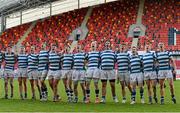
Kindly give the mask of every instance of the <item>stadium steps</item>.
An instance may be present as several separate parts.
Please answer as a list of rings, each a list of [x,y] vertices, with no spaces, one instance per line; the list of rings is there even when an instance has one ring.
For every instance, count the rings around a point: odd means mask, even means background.
[[[91,15],[93,10],[93,6],[89,8],[85,17],[81,25],[82,26],[86,26],[87,23],[89,18],[90,18]]]
[[[142,19],[144,7],[145,0],[140,0],[139,5],[139,7],[137,16],[136,23],[137,25],[141,25],[142,23]],[[137,38],[133,38],[132,44],[131,47],[135,46],[136,47],[137,47],[139,39]]]
[[[32,22],[32,23],[28,29],[24,34],[18,41],[16,45],[17,45],[18,48],[24,40],[25,40],[28,35],[32,30],[35,26],[37,22],[38,21],[36,21]]]
[[[140,38],[133,38],[132,44],[131,47],[132,49],[133,46],[137,47],[139,39]]]
[[[77,32],[76,30],[78,29],[82,29],[83,33],[84,34],[80,36],[80,40],[84,40],[86,37],[88,33],[88,29],[86,25],[88,21],[88,20],[90,17],[92,13],[93,9],[93,7],[89,7],[89,8],[84,18],[83,22],[82,22],[80,27],[76,29],[72,32],[71,37],[75,37]],[[71,45],[71,52],[73,52],[73,51],[77,45],[78,43],[78,41],[74,40],[73,41]]]
[[[137,24],[141,24],[142,23],[142,19],[144,7],[145,0],[140,0],[138,12],[136,23]]]
[[[70,52],[74,52],[73,51],[76,47],[78,43],[78,41],[73,41],[71,45],[71,49]]]

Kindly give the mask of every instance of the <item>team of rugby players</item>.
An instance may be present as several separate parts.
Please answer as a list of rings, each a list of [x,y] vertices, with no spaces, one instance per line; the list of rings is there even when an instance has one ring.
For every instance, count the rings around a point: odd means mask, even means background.
[[[141,103],[145,103],[144,98],[144,84],[146,84],[148,93],[149,100],[148,104],[152,104],[154,99],[157,104],[158,100],[156,93],[156,88],[159,83],[160,87],[160,104],[164,104],[164,83],[166,79],[168,80],[173,103],[176,103],[172,73],[175,73],[176,68],[172,57],[170,53],[166,51],[163,43],[159,43],[159,51],[155,52],[151,52],[150,46],[146,45],[145,49],[145,53],[142,55],[138,55],[137,48],[132,46],[131,55],[127,49],[127,45],[121,44],[118,51],[114,51],[111,49],[111,45],[108,40],[104,45],[104,50],[100,51],[97,51],[97,46],[96,42],[91,42],[91,50],[88,52],[84,52],[81,47],[81,45],[78,45],[75,53],[71,53],[69,46],[65,47],[63,51],[59,52],[56,44],[51,44],[50,50],[47,49],[45,44],[42,45],[40,53],[39,51],[38,53],[32,45],[30,52],[26,53],[25,47],[21,46],[19,51],[12,51],[12,47],[10,45],[5,52],[1,52],[0,57],[1,63],[4,62],[4,66],[1,70],[1,74],[4,79],[5,99],[8,99],[8,84],[10,84],[11,92],[10,98],[13,98],[13,79],[15,75],[18,77],[19,87],[19,94],[21,99],[27,99],[27,79],[29,79],[31,87],[31,91],[32,99],[36,99],[35,92],[35,87],[37,87],[39,92],[41,102],[42,101],[47,101],[48,95],[47,86],[45,83],[46,78],[48,79],[49,85],[53,92],[53,101],[55,102],[60,100],[61,98],[58,93],[58,83],[62,78],[67,96],[68,102],[78,103],[78,84],[79,82],[82,89],[83,95],[83,103],[90,103],[90,84],[92,79],[95,87],[94,93],[96,98],[95,103],[106,103],[106,90],[107,82],[109,81],[111,88],[112,95],[114,102],[118,102],[115,89],[115,81],[120,82],[122,91],[122,103],[126,103],[126,87],[128,88],[131,95],[131,104],[135,104],[136,100],[136,87],[139,87]],[[99,89],[98,84],[100,80],[102,83],[102,96],[100,100],[99,96]],[[15,65],[17,63],[18,67],[15,72]],[[174,69],[172,72],[172,68]]]

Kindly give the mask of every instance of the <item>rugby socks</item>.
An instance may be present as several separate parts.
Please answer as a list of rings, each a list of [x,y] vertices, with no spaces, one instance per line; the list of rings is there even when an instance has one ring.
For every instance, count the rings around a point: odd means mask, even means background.
[[[101,97],[103,98],[101,99],[106,100],[106,97],[104,96]]]
[[[83,97],[83,102],[87,101],[86,100],[86,97]]]
[[[5,94],[5,99],[8,99],[8,94]]]
[[[152,96],[149,96],[149,104],[152,104]]]
[[[70,90],[68,89],[67,88],[66,93],[66,94],[69,99],[71,95],[70,94]]]
[[[25,100],[27,97],[27,93],[25,93],[24,96]]]
[[[161,104],[164,104],[164,96],[161,96]]]
[[[134,101],[135,101],[136,94],[136,90],[134,88],[132,91],[132,95],[131,100]]]
[[[86,91],[86,97],[89,98],[90,98],[90,90],[88,88]]]
[[[96,98],[100,97],[99,96],[99,90],[95,90]]]
[[[174,104],[176,104],[176,100],[175,95],[170,95],[172,96],[172,100]]]
[[[126,100],[126,97],[123,97],[123,100]]]
[[[70,95],[72,99],[73,97],[73,90],[70,90]]]
[[[24,97],[23,99],[23,94],[21,92],[20,97],[23,101]]]
[[[143,99],[144,97],[144,90],[141,86],[140,91],[140,98]]]
[[[77,103],[78,102],[78,98],[79,97],[75,96],[74,101],[74,103]]]
[[[48,91],[46,86],[44,89],[46,96],[47,98],[48,96]]]
[[[113,100],[114,100],[118,97],[115,96],[113,96]]]
[[[158,103],[158,99],[156,93],[156,86],[153,87],[154,99],[156,103]]]

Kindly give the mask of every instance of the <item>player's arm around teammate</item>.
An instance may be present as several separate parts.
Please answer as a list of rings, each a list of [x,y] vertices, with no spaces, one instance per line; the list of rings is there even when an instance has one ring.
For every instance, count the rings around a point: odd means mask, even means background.
[[[130,77],[130,81],[132,88],[132,95],[131,104],[135,104],[136,100],[135,102],[136,94],[136,88],[137,84],[138,84],[140,91],[140,95],[141,103],[144,104],[144,95],[143,80],[144,82],[143,78],[142,67],[141,68],[142,64],[141,59],[137,52],[137,49],[134,45],[132,48],[132,54],[130,58],[130,73],[131,71]]]
[[[161,100],[161,104],[164,104],[164,94],[165,96],[164,85],[165,79],[167,79],[169,83],[170,89],[171,94],[173,103],[176,103],[176,100],[174,92],[174,88],[173,77],[170,66],[172,65],[175,69],[175,65],[173,59],[170,55],[169,52],[165,51],[165,48],[163,43],[159,43],[159,52],[157,54],[158,68],[159,66],[158,77],[160,85],[160,90]]]
[[[99,97],[99,89],[98,84],[100,77],[99,63],[101,62],[99,62],[100,58],[100,53],[95,49],[97,49],[97,45],[96,42],[92,42],[91,45],[91,52],[89,52],[87,57],[88,67],[86,75],[86,99],[85,103],[90,103],[90,84],[92,79],[94,81],[95,93],[96,96],[95,103],[99,103],[100,102]]]
[[[101,60],[101,74],[102,90],[102,98],[101,103],[105,103],[106,101],[106,91],[107,81],[111,82],[110,83],[112,95],[114,102],[117,102],[115,103],[119,102],[116,96],[115,87],[115,83],[116,77],[114,68],[115,66],[115,54],[111,49],[111,45],[109,41],[107,41],[106,43],[105,41],[105,46],[104,51],[102,51],[100,56]]]
[[[38,88],[39,96],[41,100],[41,96],[40,87],[38,81],[38,55],[36,51],[36,48],[33,46],[31,46],[30,55],[29,53],[28,60],[28,77],[31,85],[31,89],[32,97],[33,100],[36,99],[35,90],[35,86]]]
[[[122,98],[122,103],[126,103],[126,96],[125,87],[127,86],[130,92],[131,93],[132,93],[132,89],[130,83],[130,79],[129,68],[130,62],[129,53],[127,52],[126,45],[120,45],[120,53],[117,53],[116,57],[118,66],[118,71],[117,78],[119,79],[121,86],[122,94],[123,100]]]
[[[19,88],[20,98],[22,99],[26,99],[27,97],[27,73],[28,59],[28,55],[26,53],[25,47],[23,46],[21,46],[17,56],[18,68],[17,73],[18,71],[18,76]],[[23,84],[24,86],[24,97],[23,94]]]

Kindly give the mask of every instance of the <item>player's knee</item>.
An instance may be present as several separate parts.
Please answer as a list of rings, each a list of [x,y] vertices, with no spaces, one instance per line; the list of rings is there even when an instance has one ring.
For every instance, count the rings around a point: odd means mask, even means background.
[[[150,85],[148,85],[147,88],[149,91],[151,89]]]
[[[6,81],[4,83],[6,87],[8,85],[8,81]]]
[[[11,82],[10,81],[10,86],[13,87],[13,83]]]
[[[107,84],[106,83],[102,83],[102,88],[105,88]]]
[[[125,90],[125,85],[121,85],[122,90]]]
[[[22,86],[22,82],[19,82],[19,86]]]
[[[164,89],[164,84],[161,84],[160,87],[161,90]]]

